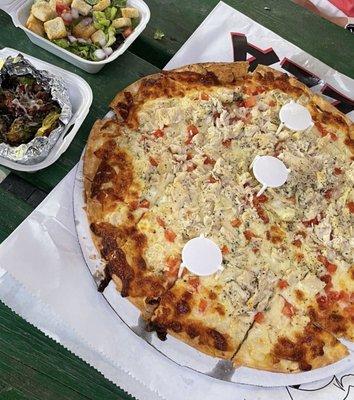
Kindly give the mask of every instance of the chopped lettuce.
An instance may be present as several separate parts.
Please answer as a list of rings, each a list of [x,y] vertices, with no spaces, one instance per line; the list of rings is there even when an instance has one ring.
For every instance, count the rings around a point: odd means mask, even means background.
[[[159,29],[156,29],[156,30],[153,36],[155,40],[162,40],[162,39],[165,35],[163,31]]]
[[[105,27],[108,27],[111,23],[110,19],[107,18],[104,12],[100,11],[94,11],[93,14],[94,26],[97,30],[102,29],[103,31]]]
[[[22,76],[19,76],[18,79],[19,82],[24,85],[31,85],[36,82],[36,79],[33,77],[31,76],[26,75]]]
[[[57,40],[53,40],[53,44],[54,43],[61,47],[66,49],[71,52],[83,58],[90,60],[95,60],[94,53],[94,52],[100,47],[96,45],[91,43],[81,43],[77,41],[72,43],[65,39],[59,39]]]
[[[53,130],[60,116],[60,113],[56,111],[52,111],[43,119],[41,129],[40,127],[37,131],[36,136],[45,136],[45,135]]]
[[[112,0],[111,3],[112,6],[119,7],[119,8],[126,7],[127,3],[127,0]]]
[[[138,25],[140,20],[138,19],[140,18],[132,18],[131,20],[132,28],[135,29]]]
[[[118,9],[115,7],[107,7],[104,11],[106,18],[110,20],[111,21],[115,19]]]
[[[99,2],[99,0],[85,0],[85,2],[92,6],[98,4]]]
[[[66,39],[54,39],[56,40],[52,40],[52,42],[60,47],[65,48],[63,49],[68,49],[70,46],[70,42]]]
[[[116,40],[116,29],[114,27],[110,26],[108,29],[106,37],[107,38],[106,47],[110,47]]]
[[[96,60],[94,54],[94,53],[99,47],[93,44],[89,43],[81,43],[77,42],[72,43],[69,50],[75,54],[81,57],[86,59],[95,61]]]

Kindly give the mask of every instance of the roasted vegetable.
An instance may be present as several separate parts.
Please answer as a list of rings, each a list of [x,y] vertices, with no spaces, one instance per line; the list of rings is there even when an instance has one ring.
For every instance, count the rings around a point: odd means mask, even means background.
[[[43,119],[41,128],[39,128],[35,136],[45,136],[54,129],[60,116],[60,113],[56,111],[52,111]]]
[[[12,146],[17,146],[24,143],[27,143],[36,136],[48,135],[56,126],[61,113],[59,105],[53,100],[49,91],[39,84],[33,76],[29,75],[17,76],[11,75],[2,76],[0,92],[0,142],[4,142]]]
[[[5,141],[12,146],[17,146],[23,143],[28,143],[34,136],[37,130],[39,124],[31,121],[25,117],[17,117],[12,123],[9,129],[5,135]]]

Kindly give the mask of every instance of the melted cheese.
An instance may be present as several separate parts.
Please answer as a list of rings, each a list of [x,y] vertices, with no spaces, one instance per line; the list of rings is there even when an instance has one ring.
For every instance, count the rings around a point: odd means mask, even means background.
[[[226,249],[224,256],[224,270],[218,278],[223,302],[236,314],[249,314],[265,308],[279,278],[287,276],[295,282],[300,279],[299,288],[311,297],[323,288],[323,284],[317,277],[326,272],[317,259],[319,248],[325,246],[342,255],[344,264],[351,261],[353,240],[353,217],[345,207],[349,199],[354,199],[352,185],[354,180],[353,163],[349,162],[348,150],[344,146],[321,137],[315,127],[303,132],[277,131],[280,122],[278,116],[280,107],[290,100],[290,96],[276,90],[258,95],[256,106],[248,108],[233,102],[236,90],[217,88],[209,91],[209,100],[200,99],[199,93],[191,93],[182,98],[150,100],[144,104],[138,114],[143,140],[136,140],[137,168],[145,173],[145,193],[155,206],[151,212],[165,220],[176,235],[174,243],[165,243],[163,228],[141,222],[138,227],[144,232],[150,232],[150,242],[146,254],[149,267],[157,271],[164,271],[166,257],[170,254],[178,254],[186,241],[198,235],[210,237],[222,248]],[[255,195],[260,187],[248,168],[256,155],[273,155],[275,151],[291,171],[288,181],[282,187],[265,192],[268,201],[255,205]],[[149,155],[158,161],[158,166],[146,166]],[[339,176],[332,173],[337,166],[345,172]],[[153,136],[157,128],[163,131],[163,138]],[[215,281],[203,280],[205,285],[215,286]],[[290,272],[295,269],[303,272],[293,277]],[[317,218],[314,225],[303,223]],[[308,99],[301,97],[301,102],[306,106]],[[310,271],[312,276],[304,279],[304,274]]]

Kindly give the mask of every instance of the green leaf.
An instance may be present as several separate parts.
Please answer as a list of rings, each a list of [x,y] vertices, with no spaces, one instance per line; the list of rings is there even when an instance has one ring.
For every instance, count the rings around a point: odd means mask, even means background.
[[[106,47],[110,47],[114,42],[115,44],[116,38],[116,29],[112,26],[108,28],[108,31],[106,35],[107,36],[107,40]]]
[[[140,21],[139,18],[132,18],[131,20],[132,28],[135,29],[138,25]]]
[[[159,29],[156,29],[155,34],[154,32],[153,38],[156,40],[162,40],[162,39],[165,35],[165,33]]]
[[[123,8],[121,7],[126,7],[127,3],[127,0],[112,0],[111,3],[112,6],[118,7]]]
[[[66,39],[54,39],[56,40],[52,40],[52,42],[60,47],[65,48],[63,49],[68,49],[70,46],[70,42]]]
[[[44,136],[49,134],[54,128],[60,116],[60,112],[54,111],[52,111],[43,119],[41,128],[38,129],[36,135],[34,136]]]
[[[86,2],[87,3],[92,6],[97,4],[99,1],[100,0],[85,0]]]
[[[18,78],[19,82],[25,85],[31,85],[36,81],[34,77],[30,76],[26,75],[28,76],[19,76]]]
[[[94,11],[93,13],[94,27],[97,29],[102,29],[105,27],[109,26],[111,23],[110,19],[107,18],[104,12],[100,11]]]
[[[110,21],[114,20],[118,10],[116,7],[112,6],[113,7],[109,7],[104,10],[105,15],[107,19],[112,20]]]

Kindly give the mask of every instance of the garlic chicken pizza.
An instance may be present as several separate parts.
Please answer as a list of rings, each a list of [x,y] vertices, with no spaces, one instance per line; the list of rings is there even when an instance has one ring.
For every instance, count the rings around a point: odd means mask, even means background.
[[[354,341],[354,127],[350,120],[333,106],[294,78],[265,66],[260,66],[250,74],[247,62],[197,64],[145,77],[118,93],[111,105],[115,118],[96,121],[89,138],[84,160],[86,210],[94,242],[105,264],[100,290],[112,279],[119,292],[139,309],[148,326],[163,340],[172,335],[208,355],[231,360],[234,365],[287,373],[306,371],[336,362],[348,355],[348,349],[338,338]],[[222,271],[211,276],[197,276],[186,270],[179,275],[182,249],[188,241],[202,235],[218,244],[223,256]],[[281,187],[268,189],[258,196],[261,186],[249,168],[257,155],[269,155],[279,158],[290,171],[287,181]],[[279,109],[292,100],[307,108],[314,125],[301,132],[280,128]]]

